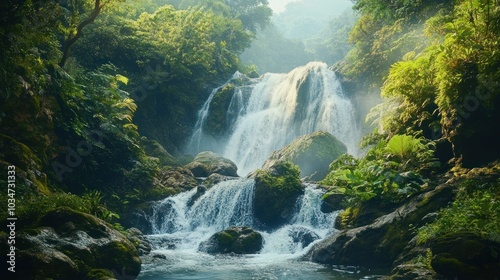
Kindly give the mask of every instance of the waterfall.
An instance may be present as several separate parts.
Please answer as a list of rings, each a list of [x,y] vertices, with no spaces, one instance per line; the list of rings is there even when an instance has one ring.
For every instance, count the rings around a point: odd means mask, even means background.
[[[231,226],[245,226],[256,227],[253,216],[253,201],[255,180],[251,179],[239,179],[218,183],[196,199],[197,190],[195,189],[165,199],[156,203],[153,207],[153,213],[149,219],[154,233],[150,237],[157,247],[182,249],[196,251],[200,243],[208,238],[216,232],[223,230]],[[290,223],[273,232],[260,231],[264,238],[265,243],[261,254],[287,254],[294,256],[300,254],[315,240],[323,238],[333,230],[333,224],[336,213],[327,214],[320,211],[320,201],[324,191],[311,184],[307,184],[304,193],[297,202],[294,216]],[[308,240],[307,245],[303,242]]]
[[[287,74],[276,74],[268,73],[257,79],[251,79],[249,84],[235,87],[234,93],[226,111],[226,120],[229,125],[226,134],[221,136],[214,142],[211,137],[203,133],[203,129],[210,104],[217,91],[213,91],[200,112],[196,129],[189,143],[188,149],[195,153],[204,150],[212,150],[231,160],[237,164],[240,175],[244,175],[251,171],[260,167],[273,151],[280,149],[290,143],[299,136],[317,131],[326,131],[334,135],[348,147],[348,153],[357,154],[357,146],[360,136],[359,130],[356,124],[355,110],[349,99],[343,94],[341,86],[334,72],[328,69],[325,63],[317,62],[312,62],[304,66],[299,67]]]

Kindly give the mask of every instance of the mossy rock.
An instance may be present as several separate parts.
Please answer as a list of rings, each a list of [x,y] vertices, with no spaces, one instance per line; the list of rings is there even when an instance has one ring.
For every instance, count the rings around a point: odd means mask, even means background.
[[[175,166],[178,164],[177,163],[173,156],[166,151],[162,145],[158,142],[154,140],[150,140],[144,137],[142,137],[141,141],[141,145],[148,156],[154,157],[159,159],[160,163],[164,166]]]
[[[104,277],[102,271],[106,270],[121,275],[125,274],[131,277],[136,277],[141,269],[141,261],[133,244],[122,234],[114,229],[107,223],[91,215],[79,212],[66,207],[62,207],[48,213],[41,218],[37,229],[18,232],[16,243],[20,275],[22,279],[31,279],[34,274],[41,278],[62,279],[88,279],[91,275],[95,280],[100,275]]]
[[[230,227],[230,228],[216,233],[210,237],[207,241],[201,243],[199,249],[201,251],[214,254],[215,253],[228,254],[226,253],[245,254],[253,254],[257,253],[262,249],[263,243],[262,235],[249,227]]]
[[[233,83],[229,83],[224,86],[220,88],[216,94],[214,95],[208,111],[208,116],[206,122],[206,132],[210,135],[215,137],[224,135],[230,127],[226,114],[232,98],[234,94],[235,86]]]
[[[431,262],[432,268],[438,273],[448,279],[462,279],[466,280],[479,279],[494,279],[500,275],[500,243],[484,239],[472,234],[465,233],[461,234],[453,234],[444,236],[432,242],[431,249],[434,256]]]
[[[28,194],[33,192],[41,194],[49,194],[50,192],[48,186],[46,174],[42,172],[42,162],[34,152],[26,145],[9,136],[0,133],[0,167],[6,171],[8,166],[15,166],[16,180],[16,194],[21,195]]]
[[[293,141],[291,144],[273,153],[269,159],[263,165],[262,169],[268,169],[279,162],[286,161],[290,161],[299,166],[301,171],[300,176],[303,177],[310,177],[309,179],[317,181],[321,180],[327,175],[330,164],[341,155],[346,153],[347,149],[345,145],[328,132],[319,131],[311,134],[302,136]]]
[[[103,269],[92,269],[87,275],[87,279],[92,280],[108,280],[117,279],[112,271],[107,270]]]
[[[208,151],[205,151],[198,154],[193,161],[185,166],[188,169],[192,172],[194,176],[199,177],[207,177],[214,173],[226,176],[238,177],[236,164],[230,160],[222,157],[212,152]]]
[[[287,160],[276,164],[268,170],[258,170],[255,174],[254,216],[262,226],[270,228],[276,228],[289,221],[292,217],[295,204],[299,196],[304,193],[304,187],[301,182],[299,176],[300,172],[297,166]]]
[[[315,244],[306,255],[305,259],[320,263],[328,264],[361,266],[367,268],[389,269],[416,234],[408,228],[415,227],[421,227],[424,223],[423,218],[428,214],[447,206],[454,197],[454,185],[443,184],[432,190],[414,197],[407,202],[391,212],[377,218],[369,224],[340,231],[329,237]],[[365,210],[353,208],[347,218],[347,226],[355,226],[355,222],[361,222],[360,218]],[[374,216],[370,215],[369,219],[362,222],[372,220]]]
[[[347,197],[345,194],[337,193],[327,193],[322,197],[321,204],[321,211],[325,213],[331,213],[331,212],[340,210],[344,209],[344,203]]]
[[[154,181],[152,190],[150,192],[152,194],[145,199],[149,200],[159,200],[171,195],[190,190],[198,185],[198,182],[191,171],[189,169],[182,167],[168,167],[162,169],[156,177]]]

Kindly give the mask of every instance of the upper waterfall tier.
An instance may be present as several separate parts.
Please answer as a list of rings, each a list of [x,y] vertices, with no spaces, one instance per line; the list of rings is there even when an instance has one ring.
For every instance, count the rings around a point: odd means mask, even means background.
[[[249,172],[260,167],[273,151],[282,148],[299,136],[317,131],[326,131],[334,135],[348,147],[348,152],[355,154],[358,150],[357,145],[360,135],[356,120],[354,108],[350,100],[344,95],[339,81],[334,72],[328,69],[326,64],[321,62],[312,62],[304,66],[299,67],[287,74],[278,74],[268,73],[256,79],[249,79],[238,73],[227,83],[213,91],[200,111],[198,121],[188,147],[189,151],[194,153],[204,150],[212,150],[235,162],[238,166],[240,175],[245,175]]]

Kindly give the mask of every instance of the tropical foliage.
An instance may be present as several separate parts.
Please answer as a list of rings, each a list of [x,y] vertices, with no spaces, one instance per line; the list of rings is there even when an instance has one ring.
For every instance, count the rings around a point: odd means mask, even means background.
[[[349,155],[344,155],[340,157],[330,165],[330,172],[321,183],[330,187],[330,192],[326,194],[341,193],[349,196],[349,204],[353,205],[376,198],[390,202],[400,202],[420,191],[424,190],[427,186],[424,174],[430,170],[439,166],[439,162],[433,157],[434,149],[432,142],[425,143],[425,139],[416,138],[409,135],[395,135],[389,141],[381,140],[369,150],[364,158],[357,159]]]

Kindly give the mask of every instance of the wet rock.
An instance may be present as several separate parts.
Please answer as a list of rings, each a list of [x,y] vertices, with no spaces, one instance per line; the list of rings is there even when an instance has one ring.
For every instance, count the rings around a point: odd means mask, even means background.
[[[160,254],[157,254],[153,255],[153,258],[162,259],[166,260],[168,258],[164,255]]]
[[[158,200],[170,195],[176,194],[181,192],[190,190],[198,185],[198,183],[193,174],[189,169],[181,167],[176,167],[174,168],[168,168],[161,170],[156,182],[154,182],[155,187],[159,186],[158,187],[165,190],[165,195],[160,195],[150,200]]]
[[[392,271],[390,277],[382,278],[383,280],[387,279],[396,280],[431,280],[438,279],[437,274],[432,270],[417,264],[403,264],[395,267]]]
[[[261,170],[255,173],[254,212],[254,216],[259,224],[265,228],[274,229],[290,221],[294,212],[294,207],[297,200],[304,192],[304,187],[300,181],[298,168],[292,163],[287,161],[281,162],[272,167],[268,170]]]
[[[440,185],[435,189],[417,196],[404,205],[398,208],[394,211],[378,218],[372,223],[367,225],[345,230],[338,232],[313,246],[311,250],[306,254],[305,259],[320,263],[329,264],[362,266],[368,268],[389,268],[413,237],[413,233],[408,230],[410,224],[416,227],[422,225],[422,218],[427,214],[438,210],[452,200],[454,187],[450,185]]]
[[[262,235],[249,227],[231,227],[223,231],[217,232],[206,241],[201,243],[199,247],[199,251],[215,254],[219,253],[224,254],[230,253],[241,254],[253,254],[257,253],[262,249],[263,243]]]
[[[304,248],[306,247],[313,242],[319,239],[319,235],[308,229],[303,227],[298,227],[293,230],[291,234],[292,239],[294,243],[301,243],[302,247]]]
[[[209,151],[199,153],[195,158],[194,161],[184,166],[188,169],[197,177],[207,177],[214,173],[227,176],[238,177],[237,171],[237,167],[235,163],[214,153]]]
[[[227,176],[216,173],[214,173],[209,176],[204,180],[202,184],[208,188],[210,188],[215,185],[221,182],[225,181],[238,179],[238,177]]]
[[[136,247],[140,256],[146,255],[150,253],[152,249],[152,246],[150,242],[143,234],[139,229],[135,228],[131,228],[126,231],[126,236],[131,243]]]
[[[121,233],[113,229],[105,222],[87,214],[81,213],[66,207],[62,207],[48,213],[40,219],[38,226],[35,230],[20,231],[16,237],[17,257],[16,275],[21,279],[33,279],[34,274],[40,279],[94,279],[104,271],[117,271],[125,273],[131,277],[136,277],[141,269],[141,261],[133,244]]]
[[[149,236],[148,239],[151,243],[152,247],[155,249],[175,249],[177,244],[181,243],[182,240],[178,238],[175,238],[167,236],[158,235],[156,236]]]
[[[205,186],[198,186],[197,189],[196,193],[193,195],[187,203],[187,206],[190,207],[195,203],[197,199],[198,199],[206,193],[207,189]]]
[[[273,153],[269,159],[265,162],[262,168],[264,170],[268,169],[279,162],[290,161],[299,166],[301,171],[300,176],[303,177],[308,177],[309,180],[318,181],[323,179],[327,175],[330,164],[341,155],[347,152],[347,149],[345,145],[328,132],[319,131],[311,134],[302,136],[293,141],[291,144]]]

